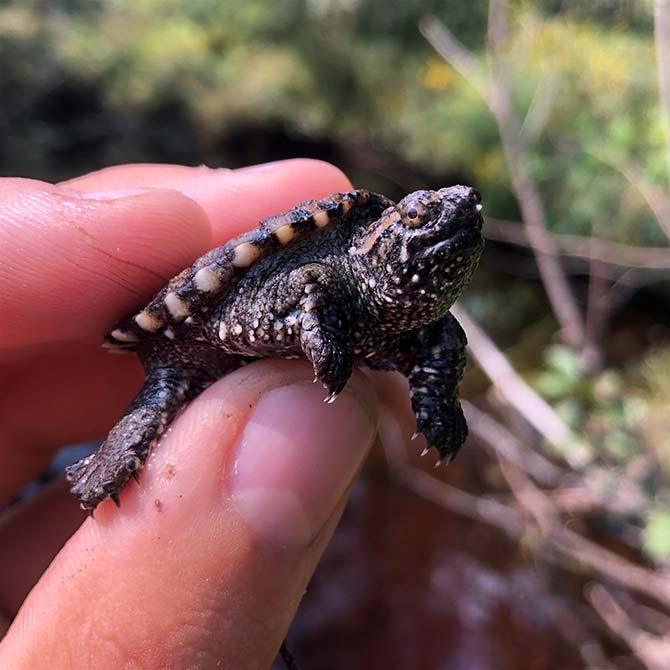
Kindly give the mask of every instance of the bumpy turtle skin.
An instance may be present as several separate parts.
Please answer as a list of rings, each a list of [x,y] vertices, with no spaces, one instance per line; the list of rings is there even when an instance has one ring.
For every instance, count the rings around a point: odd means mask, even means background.
[[[308,358],[331,403],[345,386],[354,366],[399,370],[407,376],[418,429],[438,452],[440,460],[453,458],[468,434],[456,392],[465,364],[465,334],[448,310],[470,279],[482,252],[480,196],[473,188],[458,186],[436,191],[416,191],[396,205],[382,195],[360,190],[299,204],[285,214],[264,219],[257,228],[204,255],[168,283],[143,309],[122,321],[107,337],[106,347],[137,352],[146,369],[145,385],[97,452],[66,469],[72,491],[90,512],[108,496],[117,504],[119,492],[131,476],[136,478],[147,456],[179,409],[216,379],[259,357]]]

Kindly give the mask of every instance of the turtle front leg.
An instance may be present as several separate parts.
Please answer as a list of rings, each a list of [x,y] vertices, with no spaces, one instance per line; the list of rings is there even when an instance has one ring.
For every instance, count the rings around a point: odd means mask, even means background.
[[[340,300],[335,300],[330,297],[333,290],[333,278],[331,273],[321,272],[307,265],[302,273],[303,296],[299,303],[300,346],[307,359],[312,363],[316,377],[328,390],[327,402],[332,402],[343,389],[352,373],[353,358],[348,321]]]
[[[413,348],[417,352],[412,359],[402,359],[397,367],[409,378],[410,395],[417,422],[417,433],[423,433],[427,439],[428,448],[435,448],[439,454],[438,464],[445,460],[449,462],[453,459],[468,435],[468,430],[458,397],[458,387],[462,377],[466,360],[465,351],[467,340],[460,323],[448,312],[442,319],[420,330]]]

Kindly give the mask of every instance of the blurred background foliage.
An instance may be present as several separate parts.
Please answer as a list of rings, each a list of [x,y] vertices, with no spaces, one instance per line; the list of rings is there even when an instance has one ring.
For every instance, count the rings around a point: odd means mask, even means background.
[[[417,24],[425,14],[437,15],[470,49],[481,49],[488,4],[409,0],[392,6],[382,0],[278,0],[271,2],[241,0],[37,1],[1,3],[2,124],[11,130],[2,146],[2,169],[53,179],[123,160],[178,160],[230,165],[285,154],[288,146],[324,142],[347,157],[353,181],[400,193],[408,186],[399,165],[416,174],[415,181],[438,183],[450,175],[465,175],[487,193],[487,207],[501,217],[519,219],[496,129],[488,109],[472,86],[439,57],[419,34]],[[544,125],[533,146],[533,169],[547,199],[552,227],[559,232],[598,233],[612,240],[657,243],[663,239],[644,202],[615,166],[633,158],[642,161],[645,181],[657,186],[667,180],[649,3],[519,2],[509,57],[515,105],[525,111],[535,102],[544,108],[527,122]],[[270,128],[286,143],[266,141]]]
[[[434,16],[468,49],[479,67],[487,68],[486,38],[489,3],[481,0],[406,0],[397,3],[375,0],[0,0],[0,172],[55,181],[115,163],[159,161],[232,167],[300,155],[327,159],[342,167],[356,184],[398,197],[410,190],[463,182],[479,186],[491,219],[519,231],[523,214],[496,122],[478,87],[438,54],[418,30],[423,17]],[[650,247],[667,250],[670,225],[669,179],[654,38],[654,3],[650,0],[515,0],[510,7],[510,26],[503,54],[512,108],[519,121],[527,168],[539,190],[549,231],[566,244],[610,242],[624,255]],[[622,481],[635,484],[634,504],[599,508],[600,527],[583,521],[586,535],[598,538],[608,529],[607,545],[667,574],[670,565],[670,289],[668,269],[647,269],[644,262],[607,264],[602,299],[610,301],[594,344],[602,351],[597,366],[587,367],[578,348],[562,344],[558,326],[528,247],[495,236],[464,303],[520,372],[578,437],[586,456],[572,469],[588,489],[618,491]],[[562,260],[578,305],[590,319],[589,294],[598,275],[594,260],[568,251]],[[462,484],[496,495],[501,493],[499,480],[466,455]],[[611,667],[654,667],[637,656],[629,658],[609,638],[601,650]],[[468,395],[495,413],[491,389],[476,370],[468,375]],[[582,654],[562,664],[537,665],[516,658],[514,667],[595,667]],[[610,472],[608,481],[590,477],[603,466]],[[571,460],[562,450],[545,449],[553,458]]]

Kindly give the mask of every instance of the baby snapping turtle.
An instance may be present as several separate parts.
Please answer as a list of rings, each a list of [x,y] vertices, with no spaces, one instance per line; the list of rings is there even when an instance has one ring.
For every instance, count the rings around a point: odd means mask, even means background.
[[[443,460],[453,458],[467,436],[467,427],[456,393],[464,369],[466,337],[449,309],[473,275],[483,247],[480,193],[470,187],[455,186],[434,191],[415,191],[396,204],[384,196],[360,189],[298,204],[287,213],[266,218],[254,229],[205,254],[174,278],[139,312],[122,321],[107,337],[106,347],[137,352],[146,370],[145,384],[97,452],[68,467],[66,473],[83,508],[91,512],[108,496],[118,505],[118,494],[131,476],[136,479],[152,448],[180,408],[222,376],[258,357],[308,358],[318,379],[327,388],[329,403],[343,390],[355,364],[373,369],[398,370],[407,376],[418,429]]]

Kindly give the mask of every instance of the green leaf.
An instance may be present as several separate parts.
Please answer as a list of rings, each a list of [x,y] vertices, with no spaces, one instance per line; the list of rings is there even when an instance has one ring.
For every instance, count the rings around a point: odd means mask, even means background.
[[[670,509],[654,510],[648,518],[643,533],[644,548],[650,555],[656,559],[666,559],[670,558]]]
[[[578,382],[581,378],[582,374],[580,361],[577,353],[568,347],[562,346],[553,346],[549,348],[546,357],[547,365],[553,370],[559,373],[574,383]]]

